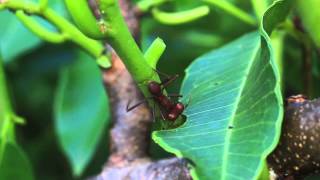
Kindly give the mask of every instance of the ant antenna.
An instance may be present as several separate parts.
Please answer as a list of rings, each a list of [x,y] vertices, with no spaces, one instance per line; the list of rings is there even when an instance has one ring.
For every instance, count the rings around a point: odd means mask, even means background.
[[[161,83],[160,85],[162,85],[162,90],[166,87],[171,83],[176,80],[179,76],[177,73],[176,75],[172,76]]]
[[[168,94],[167,97],[173,97],[182,98],[183,96],[184,95],[176,94]]]
[[[168,79],[172,77],[167,74],[159,71],[160,70],[154,69],[152,70],[156,71],[159,75],[160,75],[164,76]]]
[[[161,82],[163,83],[159,84],[163,86],[162,90],[163,89],[169,84],[178,78],[179,76],[178,74],[171,76],[165,73],[158,71],[160,70],[154,69],[154,72],[155,70],[158,74],[163,76],[167,78],[163,81]]]

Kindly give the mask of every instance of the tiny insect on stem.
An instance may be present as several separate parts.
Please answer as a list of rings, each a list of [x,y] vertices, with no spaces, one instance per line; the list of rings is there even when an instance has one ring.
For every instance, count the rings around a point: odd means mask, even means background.
[[[182,97],[182,95],[176,94],[165,95],[162,90],[175,80],[177,79],[178,75],[174,75],[176,76],[172,76],[160,83],[154,81],[150,81],[148,84],[148,89],[150,93],[152,96],[136,104],[131,107],[129,107],[129,102],[127,106],[127,111],[130,111],[134,109],[147,101],[147,99],[151,99],[151,98],[158,104],[160,108],[160,113],[163,119],[173,121],[177,119],[183,112],[185,108],[184,104],[180,102],[174,101],[170,98],[173,97]],[[165,112],[161,111],[162,108]],[[155,108],[153,108],[153,111],[155,111]]]

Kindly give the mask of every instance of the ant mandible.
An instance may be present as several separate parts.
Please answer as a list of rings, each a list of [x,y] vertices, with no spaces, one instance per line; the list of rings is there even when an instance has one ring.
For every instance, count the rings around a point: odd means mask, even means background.
[[[170,97],[181,97],[181,95],[171,95],[167,96],[163,94],[163,89],[169,84],[173,81],[177,79],[178,75],[176,75],[172,77],[167,76],[167,80],[161,83],[159,83],[155,81],[150,81],[148,84],[148,89],[152,97],[148,97],[154,99],[154,101],[156,101],[159,106],[165,110],[165,114],[163,114],[161,110],[160,112],[163,118],[172,121],[176,120],[176,119],[181,115],[185,108],[184,104],[180,102],[175,102],[170,99]],[[145,102],[145,100],[129,108],[129,103],[127,106],[127,112],[128,112]],[[154,113],[155,109],[155,107],[154,106],[153,112],[153,116],[155,117]],[[160,72],[157,73],[161,74]]]

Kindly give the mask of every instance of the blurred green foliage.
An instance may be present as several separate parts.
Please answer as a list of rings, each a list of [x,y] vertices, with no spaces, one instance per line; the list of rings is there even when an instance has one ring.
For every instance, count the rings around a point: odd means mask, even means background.
[[[53,107],[54,96],[56,92],[60,70],[71,64],[75,57],[78,47],[69,43],[61,45],[52,45],[45,43],[26,29],[22,25],[12,13],[6,10],[0,12],[0,52],[6,64],[6,72],[12,100],[17,114],[25,118],[27,122],[24,126],[17,126],[17,141],[30,160],[36,179],[73,179],[71,167],[59,144],[54,128]],[[177,81],[168,88],[169,92],[178,92],[184,73],[185,68],[196,58],[210,50],[217,48],[256,28],[244,23],[232,16],[217,8],[211,6],[211,10],[209,15],[194,22],[177,26],[170,26],[162,25],[147,14],[141,19],[141,48],[145,51],[155,37],[160,37],[165,41],[167,48],[158,65],[159,70],[168,74],[177,74],[181,75]],[[283,65],[284,97],[301,93],[307,94],[311,98],[320,97],[320,70],[319,51],[310,39],[307,44],[286,32],[284,40]],[[82,177],[87,177],[98,173],[108,157],[108,140],[107,131],[105,131],[94,155]],[[197,0],[175,0],[161,6],[162,10],[173,11],[186,10],[204,4]],[[254,16],[253,10],[249,0],[228,0],[239,8]],[[161,158],[171,156],[153,143],[150,149],[153,158]],[[62,15],[68,17],[62,0],[50,1],[50,5]],[[305,62],[307,51],[310,56],[310,64]],[[294,10],[289,21],[291,22],[297,15]],[[48,27],[52,27],[42,19],[38,19]]]

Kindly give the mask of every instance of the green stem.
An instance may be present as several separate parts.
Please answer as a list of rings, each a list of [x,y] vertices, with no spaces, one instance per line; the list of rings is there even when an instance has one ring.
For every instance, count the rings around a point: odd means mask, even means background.
[[[0,59],[0,100],[0,118],[1,116],[0,122],[0,124],[3,118],[4,118],[5,114],[10,113],[12,113],[12,106],[10,101],[9,96],[7,89],[5,77],[4,67],[3,66],[2,59]]]
[[[13,113],[13,110],[11,102],[9,96],[8,90],[6,85],[6,81],[4,69],[1,57],[0,60],[0,135],[1,143],[3,143],[3,141],[13,141],[14,143],[14,124],[10,117]]]
[[[231,15],[232,15],[240,20],[241,20],[246,23],[250,25],[255,26],[257,25],[257,20],[250,15],[244,11],[238,8],[231,3],[225,0],[202,0],[217,7],[223,10]]]
[[[136,5],[141,12],[147,12],[150,8],[161,5],[162,4],[171,0],[140,0]]]
[[[97,58],[101,56],[102,52],[104,51],[104,47],[101,42],[88,38],[73,25],[64,18],[55,13],[56,12],[49,8],[44,11],[43,12],[43,16],[50,22],[56,26],[59,30],[65,34],[66,38],[73,42],[77,44],[88,52],[92,55]]]
[[[2,6],[2,8],[6,8],[14,10],[21,10],[27,13],[36,15],[41,16],[54,25],[60,30],[62,36],[78,45],[89,53],[97,59],[101,57],[104,50],[104,46],[98,41],[96,41],[87,37],[82,33],[72,24],[64,18],[56,13],[55,11],[49,8],[40,9],[40,5],[30,2],[26,3],[22,2],[19,0],[9,0],[11,1],[6,1],[0,4],[0,10]],[[33,32],[41,32],[42,30],[37,27],[33,27]],[[45,1],[42,2],[45,3]]]
[[[65,36],[62,36],[64,35],[58,33],[52,32],[46,29],[28,15],[27,15],[23,12],[25,11],[20,10],[16,11],[16,15],[21,22],[32,32],[38,36],[42,39],[52,43],[61,43],[65,41]]]
[[[256,16],[260,21],[262,18],[264,13],[268,7],[268,4],[266,0],[251,0],[251,3],[255,12]]]
[[[152,79],[154,80],[158,80],[158,76],[148,64],[144,57],[143,53],[141,51],[129,31],[129,30],[121,13],[118,1],[114,0],[100,0],[100,8],[103,13],[105,21],[108,22],[110,28],[111,28],[109,36],[108,41],[115,50],[126,66],[128,70],[141,88],[144,93],[148,94],[145,87],[145,84]]]
[[[284,67],[283,66],[283,46],[285,33],[282,31],[274,31],[271,36],[271,41],[274,52],[275,60],[275,64],[276,62],[279,71],[280,77],[280,81],[283,92],[284,90],[283,71]]]

